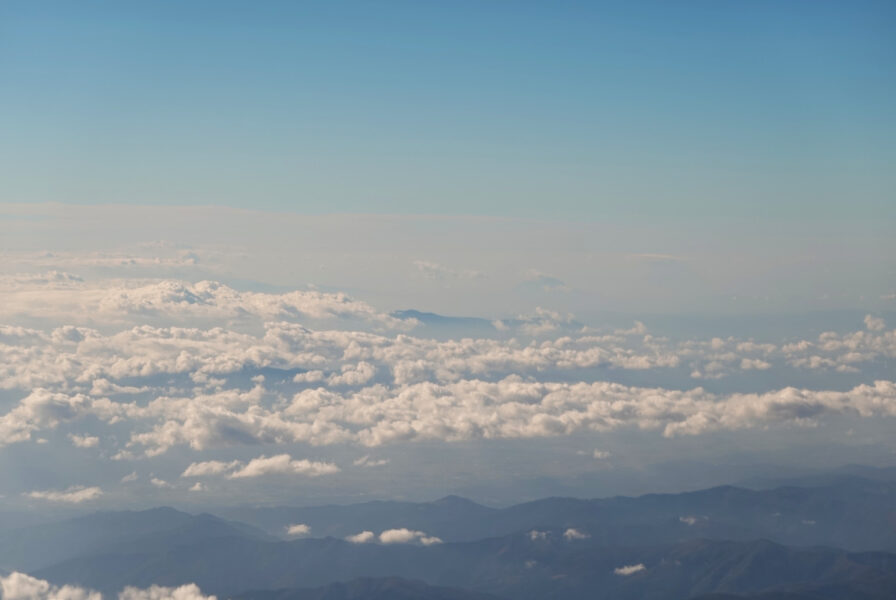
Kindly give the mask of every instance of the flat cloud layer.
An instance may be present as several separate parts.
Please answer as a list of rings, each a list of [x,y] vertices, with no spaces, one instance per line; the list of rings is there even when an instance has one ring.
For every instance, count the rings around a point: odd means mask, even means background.
[[[416,320],[396,318],[343,294],[308,291],[273,293],[242,292],[213,281],[91,280],[58,272],[5,277],[10,294],[0,313],[9,323],[0,326],[0,388],[7,398],[0,413],[0,447],[52,441],[57,430],[65,437],[65,452],[83,453],[100,461],[150,460],[176,449],[199,453],[263,444],[267,447],[253,458],[208,459],[202,456],[180,467],[182,477],[220,477],[236,482],[263,477],[315,477],[340,473],[343,466],[322,457],[295,456],[276,447],[289,444],[369,448],[418,442],[550,438],[586,432],[638,431],[667,438],[782,426],[811,426],[838,416],[890,418],[896,416],[896,382],[862,375],[896,357],[896,334],[882,318],[868,315],[862,329],[849,333],[824,332],[811,339],[789,339],[774,343],[735,338],[673,340],[655,336],[640,322],[627,329],[600,331],[580,325],[568,315],[544,310],[501,323],[496,337],[431,338]],[[705,382],[757,380],[770,373],[783,380],[795,374],[816,374],[852,382],[832,389],[786,386],[760,391],[710,392]],[[32,491],[25,497],[45,501],[76,503],[97,499],[104,491],[97,486],[70,487]],[[362,452],[353,467],[382,467],[391,461]],[[159,490],[187,489],[151,474],[147,479]],[[604,459],[615,454],[600,449],[593,457]],[[631,383],[664,380],[668,385]]]

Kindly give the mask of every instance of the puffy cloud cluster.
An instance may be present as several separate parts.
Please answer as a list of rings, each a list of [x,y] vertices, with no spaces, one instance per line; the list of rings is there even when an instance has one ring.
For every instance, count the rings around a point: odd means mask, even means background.
[[[355,445],[369,448],[410,441],[532,438],[624,429],[655,431],[668,437],[785,424],[808,425],[830,416],[896,416],[896,382],[884,380],[853,384],[847,389],[821,390],[791,387],[755,393],[715,393],[690,385],[628,385],[605,380],[609,372],[674,373],[699,379],[716,379],[736,372],[823,368],[834,373],[860,370],[865,364],[896,358],[896,333],[879,317],[867,316],[863,330],[846,334],[824,333],[815,339],[766,344],[737,338],[675,341],[651,335],[643,324],[604,333],[576,326],[570,316],[544,311],[516,322],[514,339],[428,339],[404,331],[415,323],[395,318],[341,294],[306,291],[272,294],[239,291],[216,282],[117,280],[100,285],[58,272],[9,280],[10,297],[0,310],[0,352],[0,387],[8,398],[0,415],[0,446],[44,439],[58,428],[79,451],[119,459],[158,456],[178,446],[201,452],[210,448],[255,444]],[[182,472],[184,477],[218,476],[236,480],[272,475],[318,476],[340,472],[337,464],[274,453],[247,461],[195,461]],[[80,503],[99,496],[99,487],[30,493],[35,499]],[[63,319],[47,327],[15,323],[19,317]],[[375,467],[388,461],[365,455],[353,462],[356,467]],[[607,459],[606,451],[594,450],[594,459]],[[168,482],[148,480],[160,489]]]
[[[57,272],[51,272],[44,275],[17,275],[0,277],[0,283],[5,291],[4,303],[0,307],[0,322],[31,321],[73,323],[103,327],[144,323],[148,319],[162,318],[168,323],[181,323],[205,321],[249,323],[270,320],[303,320],[324,321],[347,320],[383,328],[407,329],[414,326],[414,321],[403,321],[378,311],[368,304],[351,298],[341,293],[330,293],[313,290],[299,290],[282,293],[268,293],[241,291],[215,281],[202,281],[195,283],[177,280],[114,280],[93,284],[75,276]]]
[[[405,528],[386,529],[377,536],[371,531],[364,531],[354,535],[346,536],[346,541],[357,544],[369,543],[377,541],[382,544],[417,544],[426,546],[438,544],[443,542],[440,538],[428,535],[424,532]]]
[[[44,580],[38,579],[19,572],[14,572],[7,576],[0,578],[0,596],[5,600],[102,600],[102,595],[97,592],[70,585],[60,586],[55,586]]]
[[[96,591],[70,585],[57,586],[45,581],[20,572],[14,572],[6,576],[0,576],[0,597],[4,600],[102,600],[102,594]],[[118,594],[118,600],[217,600],[216,596],[205,596],[198,586],[193,583],[173,588],[154,585],[145,589],[127,587]]]

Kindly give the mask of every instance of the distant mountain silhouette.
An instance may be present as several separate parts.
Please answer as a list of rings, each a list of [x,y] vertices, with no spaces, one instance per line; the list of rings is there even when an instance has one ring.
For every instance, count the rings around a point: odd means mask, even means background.
[[[343,583],[335,583],[316,588],[298,588],[267,591],[249,591],[236,596],[231,600],[500,600],[499,596],[437,586],[431,586],[421,582],[391,577],[389,578],[362,578]]]
[[[0,568],[29,572],[71,558],[102,551],[107,552],[119,547],[130,549],[137,544],[146,551],[162,550],[174,545],[195,543],[202,540],[232,537],[272,541],[273,537],[250,525],[226,521],[210,514],[193,515],[164,507],[142,511],[101,512],[86,516],[5,531],[0,536]]]
[[[343,537],[367,530],[377,533],[385,529],[406,527],[423,531],[447,541],[468,541],[531,529],[580,529],[590,535],[591,543],[609,545],[650,545],[672,543],[697,538],[748,540],[763,537],[788,545],[829,545],[855,550],[896,550],[896,482],[850,478],[824,487],[802,488],[790,486],[761,491],[724,486],[694,492],[599,499],[550,498],[499,509],[489,508],[455,496],[428,503],[394,502],[372,502],[342,506],[254,508],[223,509],[217,512],[222,516],[254,525],[276,535],[283,535],[286,526],[295,522],[309,525],[314,536]]]
[[[551,533],[542,537],[523,532],[514,535],[476,541],[428,546],[356,544],[330,538],[271,543],[247,538],[209,539],[196,544],[170,547],[163,551],[148,551],[138,543],[129,551],[120,547],[113,553],[77,558],[37,572],[37,576],[58,583],[74,583],[110,592],[131,584],[142,588],[154,583],[172,586],[195,581],[205,592],[227,597],[244,591],[318,586],[365,577],[399,577],[521,600],[560,598],[571,600],[600,597],[609,600],[686,598],[711,593],[753,594],[772,591],[811,592],[824,589],[828,598],[867,598],[871,600],[892,600],[896,595],[896,553],[852,553],[830,548],[791,548],[763,540],[747,542],[695,540],[668,546],[636,547],[611,547],[582,544]]]

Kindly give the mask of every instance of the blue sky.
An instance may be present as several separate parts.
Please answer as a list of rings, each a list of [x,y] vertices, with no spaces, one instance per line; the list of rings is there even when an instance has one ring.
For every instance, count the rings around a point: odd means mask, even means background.
[[[0,8],[0,166],[5,202],[47,202],[226,205],[303,213],[349,212],[495,215],[583,220],[761,219],[853,221],[892,225],[896,120],[893,109],[896,8],[889,2],[610,3],[458,2],[215,2],[4,2]]]

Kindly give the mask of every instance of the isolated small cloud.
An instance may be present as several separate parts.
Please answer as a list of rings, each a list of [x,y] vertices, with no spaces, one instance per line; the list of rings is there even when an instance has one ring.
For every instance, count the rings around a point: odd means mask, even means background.
[[[166,481],[159,478],[154,477],[150,479],[150,483],[154,486],[158,488],[171,488],[175,486]]]
[[[580,540],[586,539],[590,538],[591,535],[574,528],[569,528],[564,532],[563,536],[567,541]]]
[[[376,537],[372,531],[364,531],[357,534],[348,536],[345,539],[346,541],[357,544],[366,543],[372,542]]]
[[[268,457],[264,456],[253,459],[245,466],[229,475],[230,478],[242,478],[257,477],[272,474],[296,474],[312,477],[339,472],[341,469],[333,463],[310,461],[306,459],[297,460],[286,454]]]
[[[530,540],[534,541],[539,540],[543,540],[547,538],[549,532],[545,531],[532,530],[528,533]]]
[[[379,541],[384,544],[409,543],[420,543],[427,546],[430,545],[442,543],[440,538],[433,536],[428,536],[425,532],[404,528],[384,530],[379,537]]]
[[[136,481],[138,479],[138,475],[136,471],[134,471],[122,477],[121,480],[122,483],[127,483]]]
[[[367,467],[374,467],[386,465],[390,462],[389,459],[373,459],[368,455],[364,455],[352,463],[356,466]]]
[[[609,458],[612,454],[608,451],[600,450],[596,448],[593,452],[593,458],[597,460],[603,460]]]
[[[205,487],[201,482],[197,482],[189,488],[188,491],[193,492],[200,492],[205,490]]]
[[[100,439],[96,436],[81,435],[70,434],[69,437],[73,445],[79,448],[90,448],[98,446]]]
[[[312,529],[308,525],[303,523],[298,524],[291,524],[286,527],[287,535],[294,537],[303,537],[309,535]]]
[[[80,486],[73,486],[61,491],[49,490],[28,492],[25,495],[31,498],[46,500],[52,502],[75,503],[79,503],[93,500],[101,496],[103,492],[100,487],[94,486],[90,487]]]
[[[235,469],[242,464],[238,461],[227,462],[212,460],[213,461],[195,462],[190,464],[181,475],[181,477],[199,477],[220,474]]]
[[[886,328],[886,324],[883,318],[875,317],[869,314],[864,317],[864,321],[866,328],[870,331],[881,331]]]
[[[614,574],[622,576],[629,576],[647,569],[643,563],[637,563],[639,564],[628,565],[620,567],[614,569]]]

